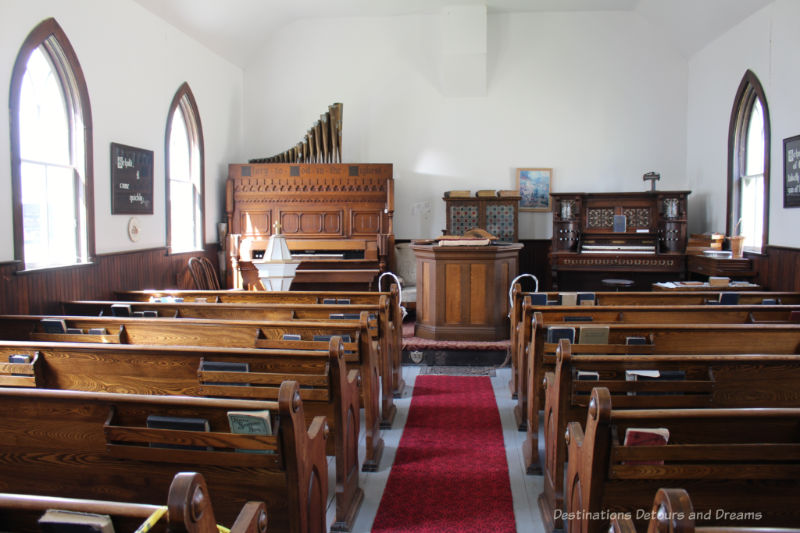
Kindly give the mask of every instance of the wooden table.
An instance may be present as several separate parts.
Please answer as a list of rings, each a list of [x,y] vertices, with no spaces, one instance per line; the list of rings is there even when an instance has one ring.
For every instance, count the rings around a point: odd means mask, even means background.
[[[689,255],[687,259],[687,272],[709,276],[720,276],[734,278],[753,279],[757,276],[757,272],[753,268],[753,264],[752,260],[748,258],[728,259],[722,259],[714,258],[702,255]]]
[[[417,297],[415,336],[428,339],[443,340],[468,340],[487,341],[509,339],[508,312],[508,293],[510,281],[517,275],[519,250],[524,246],[518,243],[509,244],[478,246],[442,246],[430,244],[412,244],[416,259]]]

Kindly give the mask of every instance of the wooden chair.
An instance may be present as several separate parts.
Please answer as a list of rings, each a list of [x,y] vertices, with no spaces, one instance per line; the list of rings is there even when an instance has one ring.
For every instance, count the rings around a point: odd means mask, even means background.
[[[188,268],[192,277],[195,287],[200,290],[218,290],[221,288],[216,270],[208,258],[202,256],[197,257],[191,257],[188,262]]]

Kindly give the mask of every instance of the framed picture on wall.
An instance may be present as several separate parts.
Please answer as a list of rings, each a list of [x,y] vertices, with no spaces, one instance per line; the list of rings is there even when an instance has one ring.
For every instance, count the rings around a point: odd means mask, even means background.
[[[519,209],[525,211],[537,211],[544,212],[551,211],[551,201],[550,194],[551,190],[552,168],[518,168],[517,173],[518,189],[521,196]]]
[[[783,139],[784,187],[784,207],[800,207],[800,135]]]
[[[111,208],[111,214],[153,214],[153,165],[154,155],[153,151],[128,146],[112,142],[110,153],[111,168],[110,172],[112,197]]]

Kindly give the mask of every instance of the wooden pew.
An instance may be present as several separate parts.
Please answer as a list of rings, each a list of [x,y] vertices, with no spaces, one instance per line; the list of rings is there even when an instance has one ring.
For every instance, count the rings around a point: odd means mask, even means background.
[[[774,354],[800,354],[800,324],[631,324],[614,323],[606,324],[609,328],[608,344],[573,344],[572,354],[616,354],[620,355],[693,354],[742,354],[751,353]],[[552,325],[563,326],[563,323],[547,323],[537,311],[534,315],[532,338],[528,356],[524,362],[527,375],[527,388],[519,395],[517,409],[525,409],[527,432],[523,447],[524,461],[529,473],[540,473],[538,447],[538,413],[544,406],[542,390],[545,371],[553,371],[555,367],[555,354],[558,344],[545,342],[547,328]],[[626,345],[626,337],[644,337],[648,343],[644,345]]]
[[[717,291],[680,291],[658,292],[593,292],[596,306],[610,306],[697,305],[706,305],[709,300],[718,300],[721,292],[729,292],[724,290]],[[520,373],[518,366],[520,355],[524,353],[526,344],[522,345],[517,338],[518,330],[522,335],[530,326],[531,300],[524,304],[525,298],[534,295],[544,295],[548,301],[556,301],[559,296],[559,292],[534,293],[523,291],[520,283],[511,286],[509,315],[510,319],[511,358],[512,378],[509,384],[513,398],[517,398],[519,387],[525,387],[524,373]],[[800,292],[749,291],[738,292],[740,305],[759,305],[767,298],[781,305],[800,305]],[[536,310],[546,307],[536,305]],[[587,306],[579,306],[582,311]],[[522,315],[527,309],[527,316]]]
[[[124,502],[68,498],[10,493],[0,493],[0,520],[5,530],[40,532],[37,521],[42,514],[51,509],[110,516],[115,530],[120,533],[131,532],[146,521],[156,522],[153,531],[162,531],[164,526],[171,532],[204,533],[219,533],[210,494],[203,476],[195,472],[182,472],[175,475],[169,488],[166,506]],[[264,502],[251,502],[245,504],[230,529],[230,533],[267,533],[267,514]]]
[[[287,303],[213,303],[185,302],[94,301],[61,302],[64,315],[116,316],[113,306],[121,305],[133,315],[147,313],[166,318],[200,318],[220,320],[312,320],[359,319],[361,312],[366,311],[369,315],[368,325],[370,334],[378,341],[380,360],[379,369],[384,393],[394,395],[390,387],[392,378],[391,358],[395,345],[389,321],[389,299],[381,296],[379,303],[347,304]]]
[[[793,323],[800,322],[800,305],[726,305],[642,306],[532,306],[525,297],[520,314],[522,322],[517,327],[518,335],[515,353],[529,354],[532,328],[532,317],[534,313],[540,313],[546,323],[571,322],[563,325],[578,328],[582,325],[591,325],[607,323],[675,324],[692,323],[743,323]],[[525,429],[524,411],[521,406],[515,412],[521,430]],[[516,361],[516,367],[525,375],[527,360],[523,358]],[[525,395],[527,384],[523,381],[518,383],[517,399],[520,391]]]
[[[754,407],[800,407],[800,397],[796,393],[800,380],[800,355],[772,355],[750,354],[718,355],[572,355],[572,344],[562,338],[557,349],[555,373],[547,372],[545,376],[544,443],[544,489],[538,500],[547,532],[564,527],[561,520],[553,520],[557,509],[563,509],[564,493],[564,465],[566,461],[566,446],[563,437],[569,422],[582,421],[585,417],[592,387],[607,387],[615,407],[626,409]],[[630,381],[628,372],[642,370],[669,372],[680,379],[665,381]],[[597,374],[597,380],[583,381],[577,376],[591,372]]]
[[[327,300],[348,300],[350,305],[375,304],[383,305],[382,300],[388,299],[388,316],[379,318],[380,323],[385,323],[388,334],[384,338],[387,345],[381,348],[390,355],[392,389],[394,397],[400,397],[405,386],[402,376],[401,366],[402,352],[402,322],[403,318],[399,296],[399,288],[393,283],[388,291],[379,292],[345,291],[253,291],[231,290],[210,291],[188,290],[161,290],[117,291],[116,296],[118,300],[149,301],[155,298],[182,298],[186,302],[201,300],[217,303],[311,303],[322,304]]]
[[[756,526],[765,523],[780,527],[796,526],[800,521],[800,507],[791,504],[800,492],[800,408],[692,409],[613,410],[609,390],[598,386],[593,390],[584,430],[578,422],[569,423],[566,437],[569,453],[565,519],[569,532],[593,533],[608,530],[609,521],[603,512],[627,512],[649,508],[651,495],[665,485],[681,486],[691,489],[694,509],[701,514],[711,511],[711,520],[698,520],[700,525]],[[669,428],[669,443],[661,446],[625,446],[621,443],[627,428]],[[635,527],[642,528],[647,522],[634,516]],[[728,514],[720,517],[719,509]]]
[[[215,500],[215,514],[222,523],[232,523],[248,500],[265,501],[269,515],[270,531],[326,532],[327,468],[325,445],[328,430],[324,417],[319,416],[307,431],[298,383],[287,381],[281,385],[278,402],[20,388],[0,388],[0,457],[4,458],[0,476],[0,490],[6,492],[127,501],[135,503],[159,503],[176,473],[190,470],[202,473]],[[274,436],[229,433],[227,417],[229,411],[259,411],[270,410]],[[147,428],[146,420],[151,414],[208,420],[210,432]],[[236,450],[257,450],[253,454]]]
[[[509,384],[513,398],[517,398],[519,389],[525,387],[524,371],[521,375],[519,366],[520,354],[524,354],[530,332],[530,322],[533,312],[540,310],[574,312],[575,315],[583,315],[591,309],[596,310],[603,308],[623,306],[627,308],[647,306],[705,306],[709,300],[719,300],[721,291],[691,292],[601,292],[591,293],[595,298],[595,306],[587,306],[537,305],[532,302],[533,295],[542,296],[553,302],[560,296],[558,292],[542,293],[522,292],[520,284],[515,284],[511,289],[509,314],[510,320],[512,378]],[[739,306],[760,306],[765,299],[776,301],[775,305],[800,305],[800,293],[788,292],[739,292]],[[518,335],[524,336],[519,340]]]
[[[760,524],[756,527],[741,527],[731,526],[723,528],[695,526],[697,521],[695,512],[689,493],[683,489],[676,489],[662,488],[657,492],[652,506],[648,513],[644,508],[645,519],[650,519],[646,528],[638,531],[650,533],[800,533],[800,529],[771,527],[767,524]],[[608,533],[637,533],[632,517],[622,516],[612,518]]]
[[[28,355],[32,362],[28,364],[0,363],[0,385],[122,393],[219,397],[277,401],[280,384],[289,379],[299,384],[307,423],[311,424],[316,416],[326,416],[333,438],[327,438],[327,454],[336,456],[336,515],[332,530],[337,531],[350,531],[363,499],[363,492],[358,483],[359,394],[357,369],[346,374],[341,337],[333,337],[329,343],[329,351],[273,350],[210,347],[154,346],[52,342],[0,341],[0,361],[8,361],[11,355]],[[249,372],[204,371],[205,362],[242,363],[248,364]]]
[[[362,312],[360,320],[312,321],[272,321],[268,322],[197,319],[138,318],[112,317],[79,317],[73,316],[51,317],[32,315],[0,315],[0,339],[13,340],[37,340],[59,342],[96,342],[116,344],[214,346],[271,349],[328,350],[328,341],[312,341],[314,335],[327,335],[350,336],[351,342],[344,342],[345,360],[349,368],[359,369],[362,382],[361,393],[365,413],[366,457],[362,468],[366,471],[376,471],[383,451],[383,443],[379,431],[382,413],[386,422],[391,423],[396,411],[391,394],[380,395],[376,345],[369,336],[367,312]],[[104,335],[43,333],[41,320],[45,318],[63,319],[67,325],[85,331],[96,328],[104,329],[110,333]],[[289,333],[301,335],[301,340],[284,340],[283,335]]]

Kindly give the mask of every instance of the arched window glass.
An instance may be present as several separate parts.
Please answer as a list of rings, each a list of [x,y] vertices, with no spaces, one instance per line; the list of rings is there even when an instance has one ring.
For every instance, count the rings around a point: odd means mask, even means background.
[[[91,136],[88,98],[80,67],[65,36],[53,19],[48,19],[32,31],[18,55],[12,78],[10,98],[12,145],[12,174],[15,233],[15,254],[25,269],[43,268],[88,262],[93,244],[91,233],[91,173],[87,153],[91,151]]]
[[[728,234],[733,235],[744,235],[744,249],[761,253],[767,242],[769,175],[769,115],[763,88],[754,74],[749,70],[745,75],[739,88],[732,112],[729,139],[730,154],[728,200]]]
[[[168,217],[168,244],[172,253],[201,250],[203,246],[203,159],[202,134],[198,113],[188,85],[184,84],[173,99],[167,126],[167,165]]]

